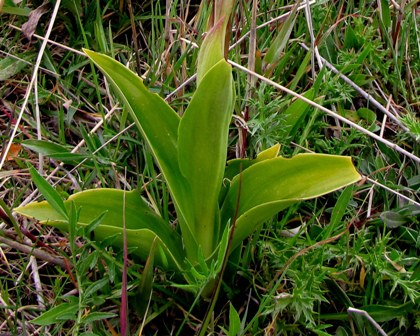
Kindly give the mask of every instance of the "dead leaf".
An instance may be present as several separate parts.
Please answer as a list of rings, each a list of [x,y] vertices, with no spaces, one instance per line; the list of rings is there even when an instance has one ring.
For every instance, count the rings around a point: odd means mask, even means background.
[[[70,110],[68,109],[72,106],[70,105],[74,102],[70,99],[68,101],[67,99],[63,105],[63,106],[66,110]]]
[[[362,289],[364,289],[366,274],[365,268],[363,264],[362,263],[361,267],[359,279],[359,283]]]
[[[18,157],[19,153],[21,149],[21,145],[19,144],[11,144],[10,149],[7,154],[7,158],[6,156],[7,161],[9,161],[13,160]]]
[[[35,9],[30,12],[28,21],[22,25],[22,31],[25,36],[29,41],[35,32],[35,30],[42,15],[47,12],[49,6],[49,2],[48,1],[44,1],[42,5]]]

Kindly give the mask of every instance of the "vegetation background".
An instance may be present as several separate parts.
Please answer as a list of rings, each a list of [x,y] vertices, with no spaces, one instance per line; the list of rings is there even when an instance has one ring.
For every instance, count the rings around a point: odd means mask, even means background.
[[[209,334],[248,335],[412,335],[420,333],[420,288],[419,165],[420,21],[418,1],[301,1],[237,1],[232,19],[229,59],[247,69],[234,69],[237,97],[228,155],[252,157],[279,141],[284,157],[307,151],[352,156],[359,171],[366,177],[361,183],[311,201],[299,203],[265,224],[243,247],[238,272],[226,274],[220,299],[213,312]],[[124,107],[118,104],[104,77],[87,60],[80,48],[96,50],[116,58],[142,76],[149,89],[165,97],[181,114],[194,91],[197,48],[202,42],[206,21],[210,14],[206,2],[190,1],[22,1],[17,4],[9,0],[0,2],[0,135],[2,145],[0,180],[0,335],[117,335],[128,315],[129,335],[185,335],[198,333],[209,303],[179,288],[175,277],[158,269],[152,270],[135,260],[129,260],[127,290],[123,281],[123,253],[84,237],[71,237],[37,223],[12,216],[12,208],[40,198],[27,170],[31,164],[64,196],[94,187],[140,188],[147,200],[169,219],[174,215],[171,201],[148,149],[132,127]],[[301,102],[270,83],[248,75],[247,68],[296,93],[307,95],[327,111]],[[128,294],[129,312],[121,314],[123,292]],[[291,131],[283,126],[293,117],[295,126]],[[361,313],[367,312],[380,325],[376,325]],[[360,127],[343,122],[340,116]],[[276,52],[267,58],[274,44]]]

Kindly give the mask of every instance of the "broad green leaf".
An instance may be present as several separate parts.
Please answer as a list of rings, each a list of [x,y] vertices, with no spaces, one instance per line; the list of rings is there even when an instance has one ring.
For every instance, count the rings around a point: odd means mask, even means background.
[[[32,167],[28,170],[30,171],[31,177],[33,181],[41,193],[50,205],[51,208],[54,209],[61,220],[68,220],[68,214],[63,202],[60,196],[52,186]]]
[[[78,220],[78,226],[87,227],[96,219],[105,213],[101,222],[94,230],[94,239],[100,241],[115,235],[113,244],[119,247],[123,246],[122,234],[124,217],[126,222],[128,246],[138,248],[133,252],[145,261],[148,256],[155,238],[157,238],[159,247],[156,251],[155,259],[157,264],[174,269],[182,270],[184,260],[182,242],[178,234],[160,217],[152,210],[136,191],[127,192],[115,189],[95,189],[85,191],[72,195],[63,203],[68,210],[73,203],[80,211],[80,216]],[[69,230],[68,222],[48,202],[35,202],[13,210],[28,217],[34,217],[42,223],[57,227],[65,232]]]
[[[222,185],[222,189],[219,196],[219,204],[223,204],[225,198],[230,186],[230,181],[237,175],[254,164],[260,162],[264,160],[271,159],[277,157],[280,149],[280,144],[277,144],[259,153],[255,159],[242,158],[238,159],[233,159],[228,161],[225,170],[224,180]]]
[[[358,309],[365,311],[374,319],[378,322],[384,322],[401,317],[402,316],[406,316],[411,313],[416,312],[418,305],[413,303],[411,300],[401,305],[396,306],[388,305],[373,305],[363,306]],[[319,315],[319,319],[328,321],[335,320],[340,320],[344,321],[348,320],[349,316],[347,312],[337,313],[323,314]],[[360,322],[359,328],[363,325],[363,321]],[[354,317],[358,316],[355,313]]]
[[[68,152],[70,153],[59,153],[51,154],[47,155],[49,158],[60,161],[67,164],[75,165],[90,157],[87,155],[75,153]],[[87,165],[90,165],[90,162],[87,162]]]
[[[215,20],[216,22],[220,19],[224,17],[227,21],[232,9],[235,2],[234,0],[218,0],[215,5],[214,12],[215,10]]]
[[[67,320],[73,320],[76,318],[76,314],[80,308],[77,302],[71,303],[63,303],[51,309],[44,313],[40,316],[30,321],[31,323],[44,326],[53,324],[66,321]]]
[[[69,153],[70,151],[65,147],[49,141],[39,140],[26,140],[21,143],[23,146],[29,149],[42,154],[45,155],[55,154],[60,153]]]
[[[227,166],[225,170],[225,178],[231,180],[242,171],[248,168],[254,164],[265,160],[270,159],[277,157],[280,149],[280,144],[277,144],[259,153],[255,159],[235,159],[227,161]]]
[[[180,119],[174,110],[159,96],[149,91],[145,86],[141,78],[118,62],[108,56],[84,49],[84,51],[100,70],[106,75],[121,98],[126,104],[131,116],[150,147],[157,162],[167,182],[177,209],[178,216],[182,225],[187,224],[185,214],[189,201],[186,197],[185,188],[185,180],[179,170],[178,161],[178,150],[177,146],[178,138],[178,130]],[[187,229],[183,227],[184,232]]]
[[[226,33],[223,18],[218,21],[208,33],[205,38],[198,55],[197,74],[197,81],[198,85],[200,84],[205,75],[213,66],[219,62],[224,58],[224,42]]]
[[[188,184],[191,195],[189,204],[192,218],[187,218],[193,225],[193,231],[199,244],[202,248],[206,258],[213,252],[219,236],[217,230],[219,225],[218,210],[218,199],[226,161],[228,140],[229,125],[232,117],[234,100],[233,93],[233,83],[231,66],[225,60],[221,60],[207,73],[201,82],[181,120],[179,128],[179,143],[178,148],[180,169]]]
[[[214,24],[209,31],[206,36],[203,43],[200,48],[198,56],[197,71],[197,83],[200,84],[205,74],[216,64],[225,57],[225,48],[227,47],[225,42],[226,36],[226,31],[232,9],[235,1],[231,0],[221,0],[214,3]]]
[[[61,7],[66,9],[70,11],[74,17],[76,17],[80,15],[83,11],[81,3],[81,0],[62,0],[61,3]]]
[[[232,245],[232,249],[238,246],[242,240],[251,234],[259,224],[294,203],[319,196],[346,186],[359,180],[360,176],[355,169],[349,157],[318,154],[301,154],[289,159],[280,157],[260,162],[250,167],[234,178],[222,209],[222,221],[227,222],[237,211],[238,215]],[[239,196],[239,209],[235,208]]]
[[[2,13],[7,14],[25,16],[29,16],[31,9],[27,7],[22,8],[17,6],[17,4],[12,0],[0,0],[0,14]]]
[[[370,125],[376,122],[376,113],[371,110],[367,108],[361,108],[357,110],[357,115],[367,121]]]

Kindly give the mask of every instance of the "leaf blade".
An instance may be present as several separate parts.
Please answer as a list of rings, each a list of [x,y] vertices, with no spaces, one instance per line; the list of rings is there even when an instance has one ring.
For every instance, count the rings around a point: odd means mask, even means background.
[[[41,193],[50,204],[61,217],[61,219],[68,220],[68,214],[63,202],[61,198],[54,188],[50,184],[32,167],[29,168],[32,179],[37,187]]]
[[[79,305],[75,301],[71,303],[63,303],[45,312],[38,317],[30,321],[31,323],[43,326],[54,324],[62,321],[75,319],[77,311],[79,310]]]
[[[232,250],[236,247],[262,222],[294,203],[319,196],[353,183],[360,179],[360,175],[355,169],[349,157],[318,154],[301,154],[289,159],[280,157],[258,163],[243,171],[241,175],[234,178],[222,209],[222,221],[226,222],[235,215],[237,198],[240,191],[240,198],[237,221],[232,246]]]
[[[113,244],[121,248],[123,244],[123,217],[125,216],[127,231],[127,239],[129,247],[137,247],[134,253],[144,260],[148,257],[153,241],[157,237],[161,247],[156,252],[157,264],[176,269],[183,269],[184,255],[182,241],[178,234],[159,216],[153,211],[141,197],[137,191],[128,192],[116,189],[94,189],[77,193],[71,196],[64,203],[66,209],[70,208],[73,204],[80,209],[80,215],[78,221],[78,227],[91,228],[91,224],[101,216],[103,220],[94,229],[95,240],[104,240],[111,236],[115,236]],[[54,226],[64,231],[69,231],[68,221],[63,218],[54,207],[47,202],[35,202],[13,210],[23,215],[36,218],[42,223]]]
[[[185,181],[179,170],[178,163],[178,150],[177,146],[178,138],[178,130],[180,118],[174,110],[158,95],[149,91],[143,83],[141,78],[118,62],[108,56],[84,49],[84,51],[94,63],[107,77],[111,82],[114,88],[127,106],[131,116],[151,149],[154,156],[167,182],[173,198],[177,206],[181,213],[179,215],[185,218],[184,212],[186,211],[185,203],[187,203],[184,187]]]
[[[194,223],[193,230],[197,238],[198,243],[202,246],[205,257],[210,256],[215,247],[214,242],[218,236],[218,199],[226,161],[229,126],[233,112],[233,103],[234,99],[231,66],[223,60],[215,65],[205,76],[194,95],[180,123],[179,130],[179,164],[182,174],[188,182],[191,195],[190,200],[191,215],[190,222]]]

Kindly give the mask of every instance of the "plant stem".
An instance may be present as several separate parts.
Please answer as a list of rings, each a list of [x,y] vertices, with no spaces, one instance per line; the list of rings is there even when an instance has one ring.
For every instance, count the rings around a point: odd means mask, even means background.
[[[240,198],[242,186],[242,163],[240,166],[239,179],[240,177],[239,183],[238,192],[234,217],[232,222],[232,226],[229,234],[229,238],[228,243],[224,257],[222,267],[216,279],[215,284],[215,289],[214,289],[210,304],[206,312],[205,318],[201,327],[200,331],[199,336],[204,336],[206,332],[208,326],[220,291],[223,275],[225,271],[227,264],[229,258],[232,241],[237,219],[239,210]]]

